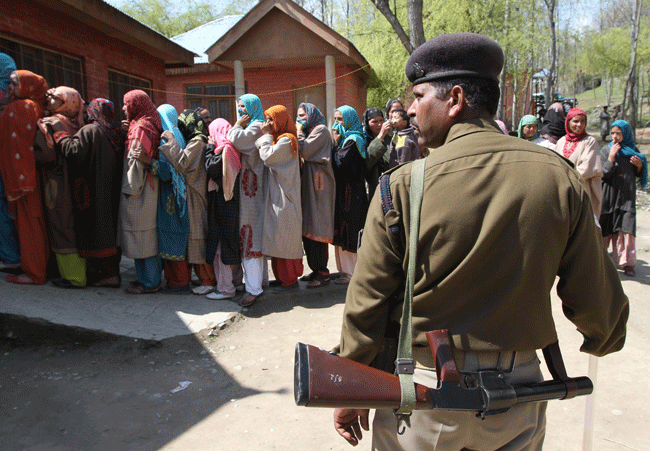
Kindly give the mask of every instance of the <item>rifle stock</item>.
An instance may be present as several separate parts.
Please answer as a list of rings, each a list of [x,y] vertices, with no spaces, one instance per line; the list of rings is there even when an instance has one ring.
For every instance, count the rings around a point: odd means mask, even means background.
[[[330,353],[311,345],[301,343],[297,343],[295,353],[294,394],[296,404],[300,406],[316,407],[376,408],[389,409],[397,409],[400,404],[400,386],[398,377],[394,375]],[[431,408],[427,387],[416,384],[416,392],[417,396],[416,409],[427,409]]]
[[[458,372],[451,350],[447,330],[427,334],[439,371],[438,387],[430,388],[416,383],[416,410],[431,409],[474,411],[481,417],[503,413],[515,404],[567,398],[577,395],[586,395],[593,392],[593,384],[588,377],[554,379],[542,382],[512,385],[505,382],[502,371],[490,370],[471,372]],[[296,405],[311,407],[390,409],[399,409],[401,397],[400,385],[398,376],[335,355],[311,345],[297,343],[295,352],[294,391]]]

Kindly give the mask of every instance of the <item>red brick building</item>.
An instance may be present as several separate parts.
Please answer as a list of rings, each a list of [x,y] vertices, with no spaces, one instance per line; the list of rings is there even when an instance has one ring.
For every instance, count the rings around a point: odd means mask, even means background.
[[[44,76],[50,86],[66,85],[76,88],[87,101],[100,96],[114,101],[121,115],[122,95],[129,90],[139,88],[149,93],[156,105],[167,102],[165,68],[191,66],[195,55],[191,52],[115,8],[100,0],[42,0],[30,1],[0,0],[0,51],[13,57],[19,69],[26,69]]]
[[[264,108],[279,104],[284,105],[294,115],[299,104],[304,101],[317,105],[332,125],[334,108],[344,104],[352,105],[361,116],[366,107],[366,82],[371,70],[366,60],[351,43],[296,4],[289,0],[263,0],[244,16],[227,16],[171,39],[200,55],[192,68],[167,68],[168,101],[179,110],[204,106],[210,110],[213,117],[224,117],[232,123],[236,120],[235,98],[245,93],[253,93],[259,96]]]

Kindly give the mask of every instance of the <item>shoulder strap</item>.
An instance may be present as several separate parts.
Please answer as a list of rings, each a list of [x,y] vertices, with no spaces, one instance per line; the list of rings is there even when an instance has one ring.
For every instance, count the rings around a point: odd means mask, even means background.
[[[400,380],[401,394],[400,408],[395,412],[399,414],[410,414],[415,407],[416,395],[413,379],[414,367],[412,356],[412,303],[419,232],[420,213],[423,193],[426,158],[413,161],[411,171],[410,206],[409,259],[402,315],[396,364],[396,371]]]

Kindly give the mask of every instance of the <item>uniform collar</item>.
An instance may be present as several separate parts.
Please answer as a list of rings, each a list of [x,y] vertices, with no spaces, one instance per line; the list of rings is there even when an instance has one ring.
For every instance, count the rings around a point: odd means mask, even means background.
[[[452,141],[470,134],[481,132],[496,132],[500,134],[503,134],[498,125],[493,119],[479,118],[473,118],[475,119],[470,119],[454,124],[449,130],[443,145],[450,143]]]

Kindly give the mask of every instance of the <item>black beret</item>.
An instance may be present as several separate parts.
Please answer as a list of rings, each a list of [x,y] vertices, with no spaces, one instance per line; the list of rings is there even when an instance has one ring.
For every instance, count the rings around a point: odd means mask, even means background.
[[[410,57],[406,65],[406,76],[414,84],[443,79],[470,77],[488,79],[499,82],[499,76],[503,67],[504,59],[503,51],[497,42],[483,35],[472,33],[454,33],[440,35],[431,39],[416,49]]]

